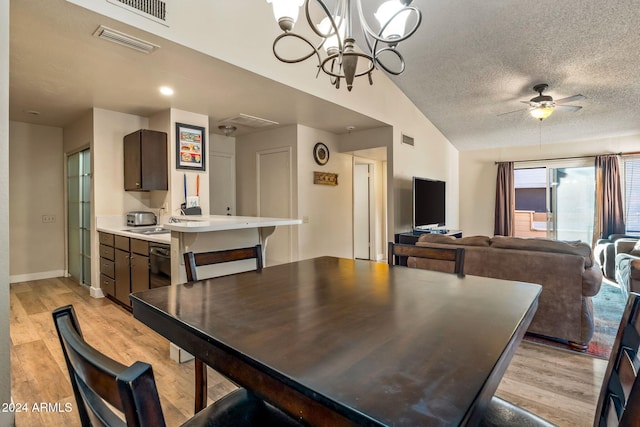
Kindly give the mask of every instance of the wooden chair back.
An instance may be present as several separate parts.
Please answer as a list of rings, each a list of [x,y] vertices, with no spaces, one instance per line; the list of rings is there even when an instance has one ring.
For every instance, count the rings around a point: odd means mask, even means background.
[[[200,253],[188,252],[184,253],[184,260],[187,279],[189,282],[198,280],[196,269],[199,266],[210,265],[255,258],[256,262],[256,270],[261,270],[263,266],[262,247],[260,243],[255,246],[227,250],[204,252]],[[207,373],[207,367],[201,359],[195,357],[194,366],[195,387],[194,396],[194,412],[197,413],[203,410],[207,405],[208,396]]]
[[[460,276],[464,276],[464,248],[456,248],[426,247],[389,242],[388,251],[388,262],[390,266],[394,266],[394,261],[399,257],[403,257],[407,258],[412,257],[432,260],[432,263],[428,263],[428,267],[423,267],[430,269],[447,272],[452,272]]]
[[[151,365],[139,361],[128,367],[102,354],[85,342],[73,307],[69,305],[53,310],[53,318],[60,341],[68,370],[82,426],[135,426],[139,427],[166,426],[163,415]],[[117,410],[124,418],[124,422],[113,409]]]
[[[187,280],[192,281],[198,280],[197,276],[196,267],[249,259],[256,258],[256,269],[259,270],[263,268],[262,245],[258,243],[256,246],[218,251],[204,252],[198,253],[190,252],[184,253],[184,258]]]
[[[638,373],[640,366],[640,294],[631,292],[629,297],[612,350],[603,383],[596,411],[596,416],[594,422],[594,427],[608,427],[612,426],[629,427],[640,427],[640,377]]]

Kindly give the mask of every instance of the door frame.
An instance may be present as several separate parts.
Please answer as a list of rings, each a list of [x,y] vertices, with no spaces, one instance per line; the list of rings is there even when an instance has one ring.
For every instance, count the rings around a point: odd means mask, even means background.
[[[353,156],[353,177],[352,200],[355,201],[355,194],[356,190],[355,183],[355,169],[356,165],[368,165],[368,171],[369,175],[368,184],[368,212],[369,224],[368,228],[369,234],[369,260],[377,260],[376,229],[376,210],[377,202],[375,188],[376,172],[376,162],[367,159]],[[355,260],[355,225],[356,221],[355,208],[352,210],[352,247],[353,249],[352,256]],[[355,203],[352,205],[355,207]]]

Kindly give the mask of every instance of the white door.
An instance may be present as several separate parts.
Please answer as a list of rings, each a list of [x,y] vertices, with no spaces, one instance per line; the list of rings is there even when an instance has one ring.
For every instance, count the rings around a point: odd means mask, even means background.
[[[258,217],[292,218],[292,186],[291,153],[290,147],[257,152],[257,169]],[[268,238],[266,250],[266,265],[273,265],[292,261],[291,257],[292,251],[292,235],[290,226],[281,226],[276,228],[275,232]]]
[[[235,215],[236,208],[235,201],[236,197],[235,190],[236,186],[235,179],[235,155],[227,153],[213,152],[210,156],[210,171],[209,175],[210,179],[210,211],[212,215]]]
[[[354,258],[370,260],[370,229],[371,221],[370,214],[371,210],[370,189],[370,164],[356,163],[354,166],[353,191],[354,207],[354,220],[353,224],[354,236]]]

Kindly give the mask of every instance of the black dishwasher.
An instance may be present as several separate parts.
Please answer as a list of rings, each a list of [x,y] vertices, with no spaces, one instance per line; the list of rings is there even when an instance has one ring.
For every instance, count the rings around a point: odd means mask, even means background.
[[[150,284],[151,289],[171,285],[171,268],[170,245],[152,242],[149,245]]]

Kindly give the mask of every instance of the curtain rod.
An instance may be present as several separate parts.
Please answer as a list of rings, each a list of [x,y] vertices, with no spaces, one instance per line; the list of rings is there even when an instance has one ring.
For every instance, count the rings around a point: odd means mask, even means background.
[[[530,162],[539,161],[566,160],[577,159],[594,158],[599,155],[588,155],[586,156],[579,156],[559,157],[553,158],[535,159],[523,160],[511,161],[514,163]],[[604,155],[614,155],[623,156],[636,155],[640,155],[640,151],[633,152],[627,152],[611,153],[601,154]],[[501,162],[495,161],[493,164],[508,163],[504,161]]]

